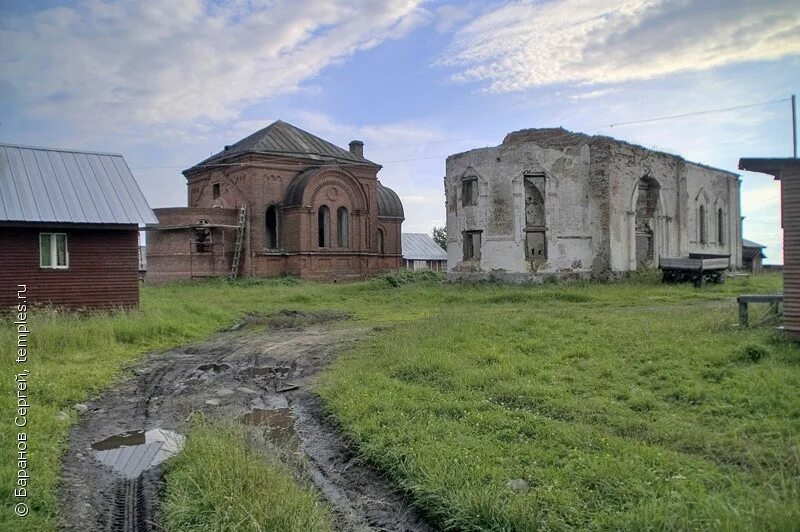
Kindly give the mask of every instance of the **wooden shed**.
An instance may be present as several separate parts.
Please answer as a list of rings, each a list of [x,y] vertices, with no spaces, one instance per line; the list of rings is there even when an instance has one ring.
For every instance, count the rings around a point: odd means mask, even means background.
[[[742,158],[739,162],[739,169],[769,174],[781,181],[781,215],[784,243],[784,328],[792,339],[800,341],[800,159],[792,158]]]
[[[122,156],[118,154],[62,150],[5,144],[0,144],[0,308],[16,306],[22,297],[28,305],[49,305],[77,309],[130,308],[138,305],[139,290],[138,229],[157,221]]]

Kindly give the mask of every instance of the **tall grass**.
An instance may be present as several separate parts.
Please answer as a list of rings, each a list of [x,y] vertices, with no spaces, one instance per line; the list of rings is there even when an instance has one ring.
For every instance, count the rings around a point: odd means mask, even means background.
[[[339,360],[324,379],[321,391],[326,403],[367,456],[416,499],[442,527],[458,530],[609,529],[660,529],[790,530],[798,528],[800,491],[800,397],[793,392],[800,383],[800,348],[767,328],[738,330],[734,304],[703,301],[735,289],[733,284],[708,290],[633,284],[598,286],[468,290],[479,305],[443,305],[433,317],[376,336]]]
[[[615,431],[642,431],[650,445],[667,445],[671,419],[676,430],[690,421],[697,426],[694,448],[707,439],[737,440],[739,429],[749,443],[764,425],[756,423],[760,415],[771,421],[770,433],[781,435],[794,425],[773,415],[782,407],[789,414],[794,407],[781,398],[781,386],[796,383],[797,369],[792,363],[794,350],[772,338],[767,330],[736,331],[730,327],[735,316],[731,296],[743,292],[771,292],[780,290],[780,276],[760,276],[696,290],[691,287],[632,282],[607,285],[584,283],[533,287],[441,284],[434,278],[414,283],[404,273],[353,284],[304,283],[293,279],[194,282],[142,288],[141,309],[128,312],[80,315],[42,310],[30,317],[30,424],[28,430],[32,486],[29,494],[32,512],[23,522],[12,515],[17,430],[10,421],[0,426],[0,493],[3,503],[0,530],[24,527],[41,531],[55,528],[58,512],[55,495],[59,464],[70,425],[77,419],[71,406],[103,391],[143,354],[203,339],[251,313],[269,313],[284,308],[307,310],[345,310],[364,324],[391,324],[339,366],[324,390],[331,406],[370,454],[387,451],[383,464],[391,471],[403,464],[396,478],[413,485],[411,449],[401,442],[390,444],[407,409],[426,408],[437,417],[457,416],[480,390],[479,405],[522,416],[490,401],[516,396],[546,399],[541,415],[573,410],[575,401],[565,406],[557,400],[581,384],[581,394],[595,394],[604,401],[587,400],[576,412],[587,419],[594,410],[619,424]],[[695,420],[692,408],[666,410],[671,417],[657,423],[625,421],[600,407],[621,400],[607,397],[607,385],[624,388],[629,377],[643,382],[627,392],[644,417],[649,405],[677,405],[720,383],[753,380],[728,400],[748,406],[753,425],[723,425],[731,430],[718,437],[715,424],[741,415],[718,399],[719,412]],[[15,331],[7,318],[0,329],[0,359],[7,419],[12,419],[15,405],[13,384]],[[713,352],[728,355],[753,343],[767,350],[760,362],[713,365]],[[447,523],[456,507],[428,488],[415,491]],[[444,442],[454,450],[463,450],[459,443],[474,437],[472,426],[457,426]],[[661,378],[674,382],[675,398],[666,401],[648,382]],[[348,392],[364,399],[375,411],[362,416],[343,399]],[[376,412],[384,412],[387,431],[368,431]],[[562,390],[554,397],[522,386],[530,379],[549,390]],[[783,443],[778,442],[769,455],[788,460]],[[415,406],[420,388],[445,395],[424,396],[425,403]],[[611,373],[610,380],[577,378],[598,372]],[[490,507],[495,496],[486,492],[475,503]],[[702,345],[703,367],[688,356]],[[604,424],[580,422],[591,430],[606,431]],[[796,481],[784,474],[785,485],[796,490]],[[369,381],[388,382],[388,388],[379,390]],[[653,369],[646,365],[642,353],[651,353]],[[775,460],[762,465],[775,474]],[[716,301],[711,314],[705,314],[709,301]],[[404,439],[419,437],[417,426]],[[549,368],[542,376],[535,372],[542,365]],[[462,382],[467,376],[476,382],[465,387]],[[535,460],[532,448],[522,453]],[[693,378],[678,383],[687,372]],[[502,504],[488,514],[504,511]]]
[[[164,507],[165,524],[168,530],[193,532],[198,531],[228,532],[251,531],[322,532],[333,529],[329,509],[316,496],[313,490],[275,457],[256,452],[249,446],[244,428],[231,423],[209,421],[198,415],[192,418],[191,428],[186,447],[168,466]]]

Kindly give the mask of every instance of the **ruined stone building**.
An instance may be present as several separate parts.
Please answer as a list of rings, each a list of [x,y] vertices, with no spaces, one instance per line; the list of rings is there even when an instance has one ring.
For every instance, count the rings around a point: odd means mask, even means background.
[[[445,183],[447,208],[448,268],[454,277],[479,278],[491,273],[519,279],[535,278],[543,274],[603,275],[612,272],[624,272],[657,265],[659,257],[682,257],[693,254],[730,256],[731,266],[741,266],[740,182],[737,174],[687,161],[681,158],[609,138],[570,132],[560,129],[526,129],[508,134],[500,146],[476,149],[447,157]]]
[[[401,225],[404,218],[403,207],[396,193],[379,182],[377,175],[382,166],[364,158],[362,141],[352,141],[348,151],[285,122],[277,121],[245,138],[183,172],[188,186],[188,207],[154,209],[159,222],[147,235],[147,280],[156,282],[198,277],[241,275],[266,276],[291,275],[307,278],[330,279],[354,278],[401,267]]]

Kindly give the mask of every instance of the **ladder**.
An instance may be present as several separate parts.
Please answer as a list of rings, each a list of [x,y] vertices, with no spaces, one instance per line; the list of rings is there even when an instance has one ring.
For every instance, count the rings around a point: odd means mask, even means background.
[[[238,277],[241,258],[243,248],[246,218],[246,205],[242,204],[239,210],[237,233],[233,259],[229,278],[234,279]]]

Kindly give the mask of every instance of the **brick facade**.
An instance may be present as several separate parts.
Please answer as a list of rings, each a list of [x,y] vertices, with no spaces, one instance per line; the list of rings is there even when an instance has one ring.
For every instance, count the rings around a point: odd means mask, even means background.
[[[83,228],[59,225],[42,225],[37,227],[0,227],[0,307],[6,308],[17,304],[17,285],[22,284],[27,286],[27,303],[37,305],[48,305],[78,309],[96,309],[129,308],[138,306],[139,286],[138,261],[138,232],[136,226],[122,229],[98,228]],[[63,233],[67,234],[68,267],[64,269],[40,268],[39,233]]]
[[[380,213],[379,189],[399,201],[394,193],[381,186],[376,176],[381,166],[369,162],[345,164],[269,154],[246,153],[227,163],[187,169],[188,208],[155,209],[161,227],[149,233],[147,238],[148,280],[157,282],[196,277],[228,275],[234,251],[238,210],[243,204],[247,210],[247,221],[240,276],[275,276],[288,275],[314,279],[340,279],[357,278],[401,267],[401,242],[402,206],[399,212]],[[200,230],[214,243],[199,253],[195,243]],[[324,237],[320,242],[320,213],[326,210]],[[208,227],[197,227],[202,220]]]

